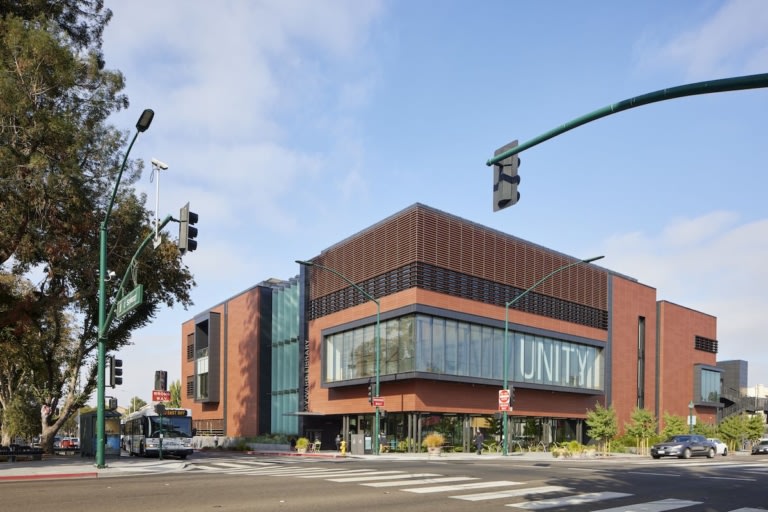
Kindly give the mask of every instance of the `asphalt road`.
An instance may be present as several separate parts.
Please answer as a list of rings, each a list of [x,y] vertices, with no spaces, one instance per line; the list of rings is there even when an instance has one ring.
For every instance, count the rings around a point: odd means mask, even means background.
[[[768,458],[743,456],[712,459],[665,459],[654,461],[650,459],[569,461],[527,460],[506,458],[385,460],[381,459],[311,460],[296,458],[264,458],[224,455],[212,457],[193,457],[183,470],[101,478],[8,482],[0,483],[0,510],[71,511],[96,512],[149,510],[178,511],[347,511],[390,510],[403,512],[433,510],[444,512],[463,511],[508,511],[512,509],[580,512],[585,511],[656,511],[673,510],[719,512],[768,509]]]

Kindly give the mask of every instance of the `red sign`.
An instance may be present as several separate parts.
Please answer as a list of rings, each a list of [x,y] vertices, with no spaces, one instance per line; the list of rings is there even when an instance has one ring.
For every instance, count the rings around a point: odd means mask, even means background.
[[[381,397],[373,397],[371,402],[373,406],[378,407],[383,407],[384,405],[384,399]]]
[[[508,411],[510,408],[510,391],[507,389],[503,389],[498,391],[498,405],[500,411]]]
[[[156,390],[152,390],[152,400],[156,402],[166,402],[171,401],[171,395],[170,391]]]

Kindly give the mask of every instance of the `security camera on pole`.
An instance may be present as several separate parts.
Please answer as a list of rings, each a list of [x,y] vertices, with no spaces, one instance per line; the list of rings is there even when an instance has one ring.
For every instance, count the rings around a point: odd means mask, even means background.
[[[151,162],[153,170],[153,176],[156,175],[156,198],[155,221],[155,231],[154,248],[156,248],[160,245],[161,241],[159,234],[159,216],[160,178],[160,171],[169,169],[169,165],[155,158],[151,158]]]

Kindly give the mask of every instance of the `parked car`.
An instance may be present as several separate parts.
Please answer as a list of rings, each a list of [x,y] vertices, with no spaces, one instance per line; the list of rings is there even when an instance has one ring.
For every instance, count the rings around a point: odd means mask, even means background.
[[[75,437],[63,438],[59,446],[64,449],[79,449],[79,439]]]
[[[717,438],[708,438],[708,440],[712,442],[715,446],[717,455],[728,456],[728,448],[726,444],[721,441]]]
[[[654,459],[658,459],[664,456],[670,456],[687,459],[693,456],[706,456],[712,459],[716,453],[716,448],[714,444],[702,435],[691,435],[675,435],[665,442],[656,444],[651,447],[651,454]]]
[[[768,454],[768,439],[763,439],[757,444],[753,445],[751,453],[752,455],[763,454]]]

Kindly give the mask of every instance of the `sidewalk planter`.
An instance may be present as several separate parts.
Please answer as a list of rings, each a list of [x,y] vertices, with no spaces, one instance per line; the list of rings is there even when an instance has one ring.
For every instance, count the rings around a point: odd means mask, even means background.
[[[428,453],[431,455],[438,455],[442,452],[442,448],[445,443],[445,439],[443,435],[439,433],[435,432],[429,434],[424,438],[422,442],[422,446],[426,448]]]
[[[305,437],[301,437],[297,439],[296,444],[296,449],[297,453],[306,453],[307,449],[309,445],[309,439]]]

